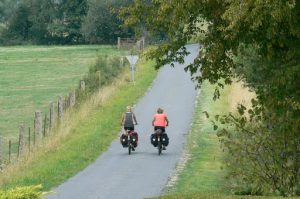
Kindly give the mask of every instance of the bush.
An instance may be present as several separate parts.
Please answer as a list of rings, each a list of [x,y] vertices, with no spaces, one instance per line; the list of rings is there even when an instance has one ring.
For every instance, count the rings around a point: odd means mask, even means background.
[[[95,64],[89,68],[89,72],[88,73],[83,79],[85,82],[85,91],[83,92],[78,88],[76,93],[77,93],[79,101],[84,99],[88,96],[93,93],[101,87],[109,84],[122,72],[125,67],[121,67],[120,64],[120,57],[118,56],[111,57],[107,56],[99,56],[97,59]]]
[[[7,190],[0,190],[0,199],[42,199],[44,194],[41,190],[42,190],[42,185],[37,185],[35,186],[17,187],[13,189]]]

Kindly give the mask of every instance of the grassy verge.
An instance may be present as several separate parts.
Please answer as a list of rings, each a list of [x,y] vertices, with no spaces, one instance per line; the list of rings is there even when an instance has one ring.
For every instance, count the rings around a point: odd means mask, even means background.
[[[139,63],[139,69],[136,73],[136,83],[133,85],[130,81],[129,71],[119,77],[117,81],[112,85],[103,89],[97,93],[87,102],[72,114],[72,117],[66,117],[66,121],[64,126],[60,128],[52,140],[47,143],[45,147],[40,148],[40,152],[34,154],[22,163],[7,169],[0,177],[0,184],[2,188],[9,188],[17,186],[22,186],[38,184],[42,184],[45,191],[61,183],[81,170],[96,159],[100,154],[108,148],[113,139],[115,139],[120,129],[120,117],[126,106],[130,104],[134,104],[145,92],[152,82],[156,74],[150,62],[146,63]]]
[[[109,46],[91,45],[85,45],[81,46],[26,46],[0,47],[0,126],[0,135],[8,139],[12,139],[17,138],[18,127],[22,122],[27,127],[33,127],[33,118],[35,110],[41,110],[45,113],[49,105],[50,101],[56,101],[58,96],[67,94],[71,89],[76,87],[81,77],[88,72],[88,68],[96,59],[98,55],[118,55],[125,52],[116,50],[115,48]]]
[[[247,105],[248,101],[253,94],[250,93],[243,89],[240,84],[235,84],[224,89],[220,99],[216,101],[212,101],[213,91],[214,87],[206,82],[202,86],[200,95],[198,97],[196,107],[194,114],[192,129],[188,137],[186,156],[184,159],[187,160],[183,168],[179,173],[178,178],[173,186],[167,187],[165,195],[158,199],[217,199],[221,198],[228,199],[234,199],[253,198],[264,199],[271,198],[278,199],[283,197],[264,197],[242,196],[238,196],[230,195],[230,192],[226,188],[226,170],[222,170],[222,165],[224,154],[222,150],[217,136],[210,121],[215,114],[224,114],[234,110],[235,106],[241,102]],[[210,118],[205,117],[204,111],[208,111]]]
[[[194,115],[193,123],[191,132],[189,133],[187,147],[187,156],[188,160],[183,171],[180,173],[179,178],[174,187],[168,192],[172,192],[184,194],[189,193],[189,194],[196,193],[223,193],[224,175],[224,171],[221,169],[222,165],[222,159],[223,153],[220,147],[216,133],[213,129],[210,121],[206,117],[203,112],[206,111],[211,115],[225,113],[227,110],[229,89],[225,89],[222,94],[222,98],[217,101],[212,101],[213,87],[206,83],[205,83],[202,88],[200,94],[197,99],[197,103]]]
[[[283,199],[287,197],[276,197],[258,196],[243,196],[225,195],[221,195],[205,194],[201,193],[203,194],[187,194],[173,195],[165,196],[157,198],[158,199],[251,199]],[[154,199],[156,198],[151,198]]]

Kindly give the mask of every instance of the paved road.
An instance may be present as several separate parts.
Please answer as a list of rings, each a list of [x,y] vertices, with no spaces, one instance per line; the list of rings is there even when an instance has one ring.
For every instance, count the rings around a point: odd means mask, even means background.
[[[117,139],[111,145],[108,151],[103,154],[91,165],[55,189],[56,194],[48,196],[47,199],[139,199],[147,197],[154,197],[160,195],[170,176],[171,176],[182,153],[185,141],[185,136],[190,127],[196,94],[194,83],[190,79],[189,73],[185,73],[183,69],[186,64],[182,65],[177,64],[175,68],[166,66],[161,69],[152,87],[144,97],[139,102],[134,109],[139,124],[136,128],[140,135],[140,140],[139,145],[135,152],[129,156],[127,150],[121,146]],[[170,138],[170,143],[166,151],[159,157],[156,150],[150,143],[149,137],[153,130],[151,124],[152,118],[158,107],[162,107],[166,111],[171,125],[166,130]],[[191,53],[186,59],[185,63],[191,63],[198,52],[198,45],[191,45],[187,47]]]

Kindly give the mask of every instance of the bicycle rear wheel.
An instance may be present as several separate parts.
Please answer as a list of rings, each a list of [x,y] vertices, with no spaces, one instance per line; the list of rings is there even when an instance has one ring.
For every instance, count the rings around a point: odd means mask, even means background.
[[[129,144],[128,149],[128,154],[131,155],[132,148],[130,147],[132,147],[131,144]]]
[[[158,155],[161,155],[162,151],[162,145],[161,141],[159,141],[157,146],[158,148]]]

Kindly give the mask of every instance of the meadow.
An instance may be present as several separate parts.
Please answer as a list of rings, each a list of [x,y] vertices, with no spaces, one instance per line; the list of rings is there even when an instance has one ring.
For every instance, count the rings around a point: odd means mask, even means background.
[[[26,127],[33,127],[33,119],[35,110],[47,111],[50,101],[56,102],[59,95],[66,95],[69,91],[77,86],[80,79],[88,72],[88,68],[92,65],[98,55],[117,55],[124,54],[124,51],[119,51],[115,48],[111,46],[89,45],[84,45],[80,46],[27,46],[5,47],[0,47],[0,135],[6,139],[16,139],[18,132],[18,126],[23,122]]]

